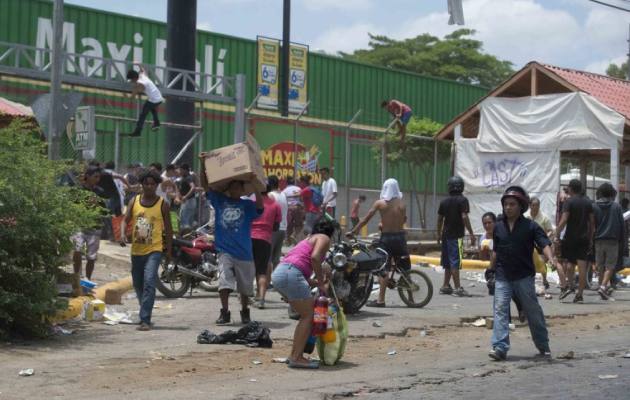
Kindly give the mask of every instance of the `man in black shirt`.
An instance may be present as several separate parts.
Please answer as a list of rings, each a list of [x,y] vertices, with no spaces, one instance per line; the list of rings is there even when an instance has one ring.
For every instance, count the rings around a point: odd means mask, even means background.
[[[535,222],[522,216],[529,206],[529,199],[525,190],[518,186],[512,186],[507,189],[501,199],[503,210],[503,216],[498,219],[494,230],[493,253],[489,272],[494,272],[495,278],[494,313],[492,342],[492,349],[489,354],[490,358],[499,361],[505,360],[510,346],[509,336],[510,304],[513,295],[519,300],[526,315],[533,341],[539,351],[539,356],[550,359],[549,339],[543,312],[537,300],[534,281],[535,269],[532,256],[535,245],[543,250],[544,255],[549,259],[553,259],[550,242],[543,229]]]
[[[595,227],[595,220],[591,201],[583,195],[581,181],[574,179],[569,182],[569,193],[570,197],[564,204],[561,219],[556,229],[556,238],[560,237],[562,230],[567,227],[561,243],[561,256],[568,261],[567,282],[561,282],[561,288],[560,301],[575,291],[573,287],[575,272],[576,263],[579,270],[579,282],[578,291],[573,300],[574,304],[583,302],[583,291],[586,285],[588,253],[592,247]]]
[[[440,290],[440,294],[451,294],[462,297],[470,295],[460,286],[459,270],[461,269],[461,263],[463,256],[463,240],[466,228],[470,234],[471,240],[471,245],[475,246],[475,237],[468,217],[469,211],[469,203],[466,197],[462,195],[464,188],[464,181],[459,176],[454,176],[448,179],[449,196],[440,203],[438,214],[438,221],[437,225],[438,233],[438,244],[442,244],[441,265],[445,270],[443,286]],[[452,275],[455,291],[450,287],[450,280]]]

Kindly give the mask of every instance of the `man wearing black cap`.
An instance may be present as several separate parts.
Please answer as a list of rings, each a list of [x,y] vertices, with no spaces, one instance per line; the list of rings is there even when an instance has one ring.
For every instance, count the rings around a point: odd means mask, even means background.
[[[503,216],[498,219],[494,231],[493,252],[490,269],[495,273],[494,319],[492,339],[492,349],[489,354],[490,358],[499,361],[505,360],[510,346],[509,338],[510,304],[513,295],[519,300],[526,315],[533,341],[539,351],[539,356],[547,359],[551,359],[549,344],[549,340],[543,311],[537,300],[534,283],[535,271],[532,256],[535,246],[542,249],[545,256],[552,260],[551,243],[543,229],[535,222],[523,216],[529,205],[529,199],[524,189],[518,186],[512,186],[507,189],[501,199],[503,210]]]

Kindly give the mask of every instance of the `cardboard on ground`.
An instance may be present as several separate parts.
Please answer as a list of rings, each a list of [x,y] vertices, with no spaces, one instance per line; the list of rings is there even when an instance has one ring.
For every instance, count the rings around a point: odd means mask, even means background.
[[[202,182],[205,189],[211,189],[220,192],[224,192],[231,181],[238,180],[245,182],[245,189],[247,193],[253,193],[256,189],[259,191],[264,191],[266,187],[266,183],[265,174],[263,169],[259,145],[252,136],[248,135],[245,142],[227,146],[207,152],[201,153],[203,173],[202,174]]]

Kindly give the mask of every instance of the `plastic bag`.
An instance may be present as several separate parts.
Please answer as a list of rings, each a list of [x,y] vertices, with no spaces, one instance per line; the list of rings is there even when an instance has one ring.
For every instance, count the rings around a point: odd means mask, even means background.
[[[331,315],[333,324],[333,329],[336,333],[336,339],[330,343],[325,343],[321,336],[317,338],[317,348],[319,357],[322,363],[329,366],[334,365],[341,359],[345,351],[348,337],[348,324],[345,315],[342,310],[342,308],[337,306],[335,312],[329,307],[329,314]]]

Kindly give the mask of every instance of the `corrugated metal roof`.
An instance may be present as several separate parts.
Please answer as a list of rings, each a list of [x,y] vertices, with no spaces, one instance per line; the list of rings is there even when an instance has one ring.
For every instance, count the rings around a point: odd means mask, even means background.
[[[551,71],[578,88],[579,90],[589,94],[596,98],[604,104],[630,119],[630,81],[619,79],[593,73],[554,66],[546,64],[541,64],[547,69]]]

